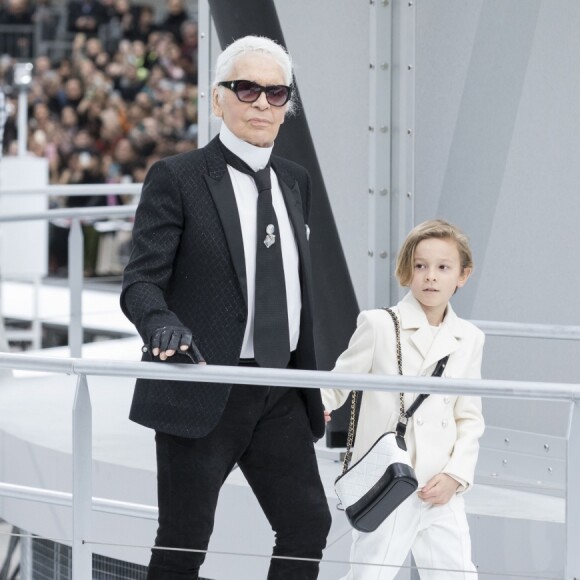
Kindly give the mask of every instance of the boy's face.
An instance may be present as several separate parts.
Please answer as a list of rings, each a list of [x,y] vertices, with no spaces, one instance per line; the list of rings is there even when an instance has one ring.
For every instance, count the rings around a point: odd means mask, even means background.
[[[459,252],[455,241],[451,239],[428,238],[420,242],[415,249],[413,264],[413,275],[410,287],[412,294],[420,303],[431,325],[437,325],[442,322],[448,302],[456,289],[464,285],[471,272],[470,268],[462,269]]]

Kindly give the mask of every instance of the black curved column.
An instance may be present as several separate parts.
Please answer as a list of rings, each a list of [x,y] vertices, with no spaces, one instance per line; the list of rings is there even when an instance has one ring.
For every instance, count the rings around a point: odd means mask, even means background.
[[[317,357],[320,370],[331,370],[336,359],[345,348],[355,327],[359,309],[337,230],[303,106],[296,86],[300,106],[297,116],[287,118],[275,144],[275,152],[304,166],[310,173],[313,183],[313,195],[310,222],[310,244],[313,268],[316,315],[316,337]],[[209,0],[211,13],[222,49],[236,39],[250,34],[269,37],[282,45],[286,46],[273,0]],[[333,414],[333,420],[327,427],[327,443],[331,446],[344,446],[349,408],[346,404],[341,410]]]

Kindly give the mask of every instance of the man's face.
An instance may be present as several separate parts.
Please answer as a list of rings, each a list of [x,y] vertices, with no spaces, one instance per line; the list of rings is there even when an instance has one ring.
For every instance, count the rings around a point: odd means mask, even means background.
[[[265,93],[261,93],[257,101],[250,103],[246,103],[239,101],[235,93],[230,89],[223,87],[219,91],[215,88],[212,97],[213,112],[216,116],[221,118],[230,130],[239,138],[253,145],[261,147],[268,147],[272,146],[285,116],[287,105],[277,107],[270,105],[267,101]],[[255,52],[238,58],[234,65],[230,78],[223,80],[246,80],[255,82],[263,86],[286,84],[282,69],[273,57],[264,53]]]

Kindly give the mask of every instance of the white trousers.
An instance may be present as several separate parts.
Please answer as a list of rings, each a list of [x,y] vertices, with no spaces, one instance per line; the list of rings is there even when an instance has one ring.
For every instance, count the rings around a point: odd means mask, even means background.
[[[445,505],[435,506],[423,502],[414,494],[395,510],[375,532],[369,533],[353,532],[353,540],[350,556],[351,568],[348,574],[342,580],[393,580],[411,550],[422,580],[477,580],[477,573],[471,559],[471,541],[462,495],[456,495]]]

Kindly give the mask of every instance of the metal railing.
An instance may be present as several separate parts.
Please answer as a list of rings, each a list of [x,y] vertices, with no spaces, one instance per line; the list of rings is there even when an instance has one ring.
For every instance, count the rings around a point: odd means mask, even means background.
[[[62,196],[86,196],[116,194],[127,194],[140,195],[142,187],[142,183],[120,183],[118,184],[84,184],[50,185],[37,188],[15,189],[10,189],[6,188],[0,189],[0,195],[33,195]],[[84,208],[76,208],[82,210]]]
[[[580,543],[580,496],[575,492],[580,476],[580,384],[570,384],[509,381],[366,375],[323,371],[277,370],[213,366],[171,365],[143,362],[127,362],[106,360],[50,359],[19,354],[0,354],[0,368],[57,372],[78,376],[73,409],[72,455],[73,473],[72,510],[73,530],[72,539],[73,575],[74,580],[90,580],[92,576],[91,521],[93,508],[117,514],[121,508],[128,515],[140,507],[92,497],[92,413],[87,376],[132,377],[186,381],[262,385],[308,388],[322,388],[327,387],[376,391],[428,392],[432,394],[464,394],[533,400],[568,401],[570,405],[567,434],[566,523],[566,552],[565,579],[571,580],[580,576],[580,552],[577,548]],[[56,492],[40,494],[38,490],[0,485],[0,495],[41,498],[50,503],[68,504],[69,496]]]
[[[66,218],[71,219],[71,227],[68,242],[68,269],[70,302],[69,311],[70,319],[68,333],[68,339],[71,356],[80,357],[82,353],[83,334],[82,321],[83,252],[84,240],[81,224],[82,220],[87,218],[108,217],[130,217],[134,215],[137,206],[131,205],[124,206],[83,208],[57,209],[34,213],[14,214],[0,216],[0,224],[4,223],[24,221],[49,220],[59,218]]]

